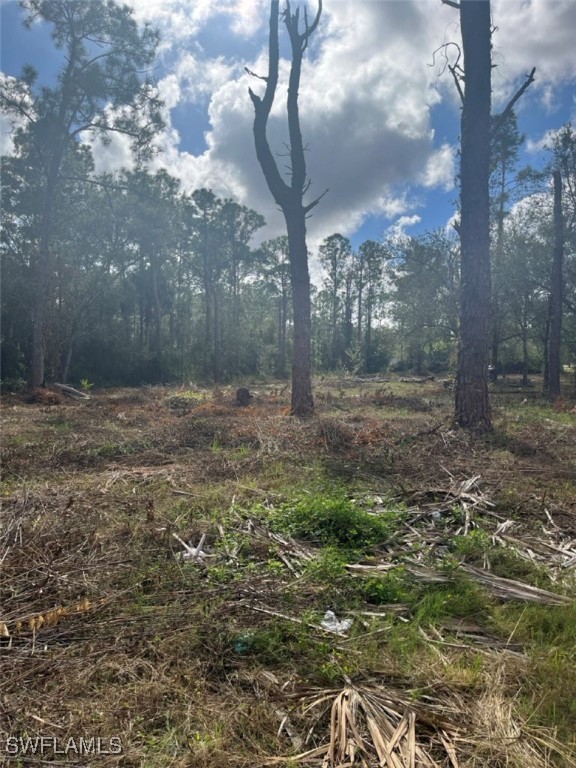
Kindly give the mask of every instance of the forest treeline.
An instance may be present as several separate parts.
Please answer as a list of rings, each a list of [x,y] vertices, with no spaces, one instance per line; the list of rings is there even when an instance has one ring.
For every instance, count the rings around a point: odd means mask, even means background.
[[[75,146],[66,159],[66,173],[57,197],[46,343],[46,379],[74,383],[86,378],[101,385],[202,381],[225,382],[245,376],[288,376],[291,338],[291,306],[286,236],[251,245],[266,221],[259,213],[230,199],[222,199],[206,188],[183,194],[178,181],[165,172],[123,171],[113,175],[95,175],[89,150]],[[392,235],[379,242],[367,240],[354,250],[349,239],[337,233],[325,239],[317,251],[312,322],[314,369],[372,373],[389,369],[434,372],[454,368],[459,312],[459,240],[455,230],[441,230],[416,236]],[[498,227],[499,200],[494,201],[492,360],[507,370],[526,374],[542,369],[546,339],[553,228],[550,190],[544,189],[519,203]],[[28,378],[33,294],[30,272],[38,235],[38,175],[24,152],[4,158],[2,198],[2,374],[5,384]],[[576,359],[576,264],[573,247],[566,252],[564,358],[567,363]]]
[[[225,382],[248,376],[288,377],[293,324],[287,237],[262,242],[263,215],[235,200],[219,198],[211,189],[186,190],[164,170],[150,171],[154,132],[162,127],[150,85],[134,80],[146,45],[149,57],[158,41],[148,29],[140,33],[132,26],[133,45],[117,50],[116,69],[104,70],[88,45],[77,50],[78,70],[68,67],[53,88],[36,88],[35,72],[26,69],[21,80],[6,79],[3,89],[3,107],[18,119],[13,151],[2,159],[2,386],[13,387],[30,379],[40,322],[45,380],[76,383],[83,379],[103,386],[192,381]],[[454,369],[460,311],[458,214],[452,227],[411,237],[398,232],[353,248],[349,239],[335,232],[312,255],[312,357],[315,371],[341,370],[367,374],[392,369],[423,373]],[[564,268],[562,362],[576,363],[576,133],[568,124],[551,137],[543,172],[518,168],[518,155],[523,139],[512,111],[491,147],[491,257],[492,261],[491,360],[494,369],[527,374],[544,369],[550,325],[549,301],[554,243],[552,169],[561,169],[564,188]],[[96,173],[90,144],[82,140],[82,131],[122,132],[135,139],[135,164],[112,174]],[[142,112],[145,106],[151,117],[137,136],[127,108]],[[114,96],[120,118],[114,125],[105,109]],[[127,37],[126,19],[119,19],[123,40]],[[69,19],[51,21],[64,29]]]

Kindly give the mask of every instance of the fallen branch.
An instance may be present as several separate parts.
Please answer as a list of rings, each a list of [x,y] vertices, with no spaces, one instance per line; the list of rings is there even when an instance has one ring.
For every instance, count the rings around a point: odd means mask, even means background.
[[[74,397],[80,399],[85,399],[89,400],[91,399],[90,395],[82,392],[66,385],[61,384],[57,383],[53,383],[51,386],[59,390],[65,394],[69,396]]]

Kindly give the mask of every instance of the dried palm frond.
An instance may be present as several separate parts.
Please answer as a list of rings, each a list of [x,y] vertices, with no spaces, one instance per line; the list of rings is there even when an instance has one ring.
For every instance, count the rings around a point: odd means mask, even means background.
[[[392,768],[439,768],[443,765],[457,766],[456,755],[452,740],[457,731],[454,722],[456,711],[451,712],[442,704],[434,705],[410,704],[401,697],[375,684],[358,686],[349,683],[342,689],[325,690],[305,701],[304,716],[323,708],[320,716],[309,731],[307,743],[315,736],[319,725],[324,722],[329,709],[329,735],[323,744],[289,758],[301,762],[320,765],[324,768],[345,768],[354,766]],[[283,762],[287,757],[270,760],[269,764]],[[433,756],[433,752],[440,756],[441,763]]]

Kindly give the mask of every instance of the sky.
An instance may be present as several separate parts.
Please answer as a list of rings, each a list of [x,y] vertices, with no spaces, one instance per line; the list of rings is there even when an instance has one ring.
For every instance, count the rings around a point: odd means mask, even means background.
[[[328,190],[307,224],[311,249],[335,231],[350,238],[356,248],[365,238],[380,239],[389,231],[413,234],[447,225],[455,210],[460,104],[440,47],[459,40],[458,11],[435,0],[325,0],[322,18],[305,57],[300,90],[301,121],[311,186],[307,202]],[[185,192],[206,186],[222,197],[230,196],[263,214],[268,222],[261,239],[285,233],[282,216],[273,203],[256,160],[252,133],[253,111],[247,88],[260,92],[264,86],[244,69],[266,74],[269,0],[129,0],[138,22],[150,21],[162,35],[153,74],[163,99],[166,128],[158,140],[161,152],[152,164],[180,178]],[[493,0],[493,112],[500,111],[536,66],[536,79],[517,105],[519,130],[527,136],[520,162],[538,166],[544,162],[546,138],[568,121],[576,124],[576,57],[572,38],[576,27],[576,0]],[[62,63],[45,26],[35,25],[30,32],[21,27],[22,13],[16,0],[0,0],[1,28],[0,71],[5,75],[17,76],[26,62],[35,66],[43,83],[50,83]],[[285,32],[281,25],[281,81],[268,128],[272,150],[282,154],[287,137],[285,103],[289,56]],[[97,170],[112,170],[130,163],[129,148],[124,140],[115,138],[109,147],[94,144]],[[0,148],[4,153],[10,149],[9,129],[3,121]],[[315,13],[317,0],[308,0],[309,14]],[[457,49],[452,45],[444,49],[451,58]]]

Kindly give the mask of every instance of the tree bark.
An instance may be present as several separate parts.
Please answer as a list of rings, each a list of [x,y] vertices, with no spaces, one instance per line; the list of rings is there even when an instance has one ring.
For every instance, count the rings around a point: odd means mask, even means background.
[[[162,311],[158,285],[158,268],[155,257],[151,257],[150,263],[152,283],[153,303],[154,320],[155,328],[155,348],[157,365],[156,378],[159,383],[163,380],[163,358],[162,329]]]
[[[40,225],[40,238],[38,254],[35,262],[32,266],[32,278],[34,282],[34,305],[32,309],[32,340],[30,382],[31,387],[36,388],[44,385],[45,375],[45,332],[46,314],[49,298],[50,266],[50,247],[59,174],[63,151],[63,147],[58,147],[51,159],[47,179],[44,203]]]
[[[314,404],[312,391],[311,352],[311,315],[310,284],[306,240],[305,210],[301,205],[299,210],[295,210],[285,214],[288,236],[292,292],[294,336],[293,340],[291,409],[293,414],[303,417],[312,415],[314,411]]]
[[[282,379],[286,378],[287,366],[287,332],[288,310],[288,289],[287,280],[282,274],[281,279],[281,294],[279,298],[279,331],[278,356],[277,376]]]
[[[554,193],[554,248],[550,291],[549,312],[548,368],[548,384],[546,393],[549,400],[553,401],[561,395],[560,379],[561,365],[561,346],[563,283],[563,224],[562,201],[562,177],[559,170],[553,171]]]
[[[269,53],[268,76],[264,78],[266,85],[264,96],[259,98],[250,88],[249,92],[255,114],[253,127],[256,155],[273,198],[284,214],[287,228],[294,318],[294,338],[292,360],[292,381],[291,414],[302,417],[313,415],[314,410],[311,369],[310,312],[310,286],[306,240],[306,214],[318,203],[319,198],[307,205],[303,205],[303,198],[307,189],[305,156],[299,120],[298,95],[303,55],[310,37],[318,25],[322,9],[322,0],[319,0],[319,10],[313,22],[309,24],[305,13],[304,18],[304,32],[299,31],[299,8],[293,13],[287,0],[284,16],[285,24],[290,38],[292,57],[288,86],[287,113],[290,144],[290,184],[286,183],[281,175],[267,139],[267,124],[278,84],[279,59],[279,35],[278,30],[279,0],[271,0],[269,31]]]
[[[461,124],[461,223],[460,227],[461,247],[461,315],[455,402],[455,418],[460,426],[482,431],[492,429],[488,390],[488,334],[490,315],[490,291],[489,185],[491,78],[490,0],[465,0],[459,4],[465,64],[465,88]]]

